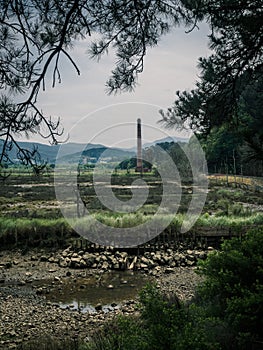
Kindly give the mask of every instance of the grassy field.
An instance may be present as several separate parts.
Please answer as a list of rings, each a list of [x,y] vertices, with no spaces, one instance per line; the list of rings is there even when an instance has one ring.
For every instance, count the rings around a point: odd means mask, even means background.
[[[1,183],[0,194],[0,240],[1,246],[22,244],[37,245],[52,245],[55,241],[59,244],[64,244],[77,236],[62,215],[60,209],[61,204],[56,199],[53,183],[53,175],[49,173],[37,177],[31,174],[25,173],[20,174],[16,173]],[[205,205],[202,214],[194,226],[194,230],[205,227],[230,227],[237,230],[242,227],[259,225],[263,225],[263,194],[242,188],[227,187],[211,180]],[[97,198],[92,181],[92,173],[84,173],[78,178],[81,197],[85,202],[89,211],[96,219],[109,226],[116,227],[133,227],[151,219],[156,212],[162,199],[163,187],[159,177],[152,174],[146,174],[143,178],[149,186],[149,195],[144,205],[134,213],[114,213],[103,206]],[[176,215],[172,213],[160,213],[155,219],[162,221],[166,215],[173,215],[172,221],[166,232],[175,232],[180,229],[192,197],[192,188],[190,184],[183,184],[182,189],[182,195],[179,208]],[[132,197],[131,186],[135,179],[140,178],[139,174],[123,174],[112,176],[113,193],[116,197],[124,201],[128,200]],[[84,217],[80,219],[87,225],[89,219]]]

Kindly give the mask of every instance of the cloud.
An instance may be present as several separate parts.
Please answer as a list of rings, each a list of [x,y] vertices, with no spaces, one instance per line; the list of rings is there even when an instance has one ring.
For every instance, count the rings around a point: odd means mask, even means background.
[[[81,75],[77,75],[70,62],[65,59],[61,61],[62,84],[58,84],[55,88],[48,87],[46,92],[40,93],[39,105],[47,115],[53,115],[60,116],[66,132],[84,116],[93,112],[99,108],[109,105],[127,102],[140,102],[158,105],[164,109],[173,104],[176,90],[192,89],[197,79],[197,61],[200,56],[207,56],[209,52],[207,42],[208,26],[203,23],[199,29],[185,35],[185,28],[177,28],[163,38],[156,47],[149,49],[145,60],[145,67],[144,72],[138,76],[138,85],[134,92],[113,96],[105,95],[105,84],[114,66],[115,58],[112,53],[102,58],[99,63],[89,58],[87,50],[90,39],[76,43],[71,53],[73,58],[80,69]],[[140,113],[134,110],[134,114],[129,113],[119,107],[119,111],[110,109],[112,114],[98,113],[89,120],[88,135],[96,134],[99,129],[106,128],[110,123],[135,121],[139,114],[142,119],[156,128],[161,128],[156,123],[160,117],[158,113],[154,112],[149,108],[142,108]],[[79,139],[86,139],[87,130],[83,127],[83,131],[79,130],[77,135],[71,133],[72,141]],[[156,133],[152,131],[152,138],[156,137]],[[176,133],[173,131],[168,131],[171,135]]]

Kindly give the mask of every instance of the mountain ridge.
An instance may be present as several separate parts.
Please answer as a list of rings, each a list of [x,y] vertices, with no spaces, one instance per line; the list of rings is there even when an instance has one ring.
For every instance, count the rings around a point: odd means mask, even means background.
[[[80,157],[81,154],[87,157],[92,157],[92,151],[88,152],[87,151],[96,149],[95,150],[100,148],[102,152],[104,157],[117,157],[117,155],[122,158],[125,157],[132,157],[136,152],[136,147],[128,148],[122,148],[110,147],[100,144],[86,144],[82,143],[70,142],[60,145],[52,145],[44,144],[39,142],[21,141],[16,141],[19,145],[21,147],[30,151],[36,148],[42,159],[50,164],[56,162],[57,157],[59,153],[59,159],[63,159],[66,163],[68,158],[73,158]],[[166,137],[166,138],[157,140],[143,144],[143,148],[150,147],[158,143],[171,142],[186,142],[189,140],[185,138],[175,137]],[[8,153],[10,158],[14,162],[18,162],[17,155],[18,150],[15,144]],[[0,139],[0,152],[4,141]]]

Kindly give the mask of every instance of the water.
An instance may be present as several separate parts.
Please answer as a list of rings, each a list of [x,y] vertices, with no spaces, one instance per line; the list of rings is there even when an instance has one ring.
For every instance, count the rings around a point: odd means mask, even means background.
[[[18,288],[31,288],[37,291],[41,290],[41,294],[45,295],[47,301],[58,304],[61,308],[83,312],[95,313],[98,309],[107,312],[119,308],[122,302],[134,299],[150,278],[138,272],[128,271],[119,272],[113,271],[101,275],[75,278],[73,277],[62,279],[59,281],[48,280],[36,281]]]

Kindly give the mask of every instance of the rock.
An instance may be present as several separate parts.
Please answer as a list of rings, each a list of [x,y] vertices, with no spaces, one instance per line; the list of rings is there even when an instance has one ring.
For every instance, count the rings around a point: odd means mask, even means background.
[[[108,270],[109,268],[109,264],[105,261],[104,261],[101,267],[102,270]]]
[[[148,267],[148,265],[143,263],[141,263],[140,266],[141,269],[147,269]]]
[[[167,274],[175,272],[174,271],[174,269],[169,267],[164,270],[164,272]]]
[[[31,261],[37,261],[38,259],[36,256],[32,255],[31,257]]]
[[[158,263],[158,264],[162,262],[162,258],[161,254],[155,254],[152,259],[154,259],[152,260]]]
[[[48,272],[50,273],[54,273],[58,271],[55,269],[49,269]]]
[[[65,258],[66,257],[69,255],[71,255],[70,247],[68,247],[68,248],[63,251],[62,250],[61,256]]]
[[[48,261],[48,257],[46,255],[42,255],[40,258],[40,261],[43,262],[44,262]]]
[[[196,256],[197,259],[202,259],[202,260],[206,259],[207,255],[205,252],[201,251],[197,253]]]
[[[141,259],[141,263],[148,265],[149,260],[145,257],[143,256]]]
[[[86,268],[87,266],[86,262],[84,261],[86,260],[81,259],[80,264],[80,268]]]
[[[101,311],[102,309],[102,305],[103,304],[99,303],[95,306],[95,310],[97,311]]]
[[[22,286],[26,285],[26,282],[23,280],[19,280],[17,283],[18,286]]]
[[[5,268],[8,269],[12,267],[12,262],[6,262],[5,264]]]
[[[60,277],[56,276],[54,277],[54,281],[60,282]]]
[[[195,261],[195,256],[193,254],[189,255],[191,254],[187,254],[186,259],[190,261]]]
[[[114,286],[111,284],[110,283],[107,287],[107,289],[114,289]]]
[[[81,260],[81,258],[77,256],[78,257],[73,257],[71,258],[69,266],[73,268],[80,268],[82,258]]]
[[[69,271],[67,271],[66,274],[67,277],[71,276],[73,274]]]
[[[36,294],[40,295],[43,294],[43,288],[39,287],[41,288],[39,288],[36,290]]]
[[[7,333],[10,337],[16,337],[17,335],[17,333],[13,330],[12,330]]]
[[[165,264],[167,265],[172,261],[172,257],[168,255],[163,255],[162,259]]]
[[[160,272],[161,271],[161,267],[160,266],[156,266],[154,269],[155,271]]]
[[[67,261],[64,259],[62,257],[59,261],[59,266],[63,268],[67,267],[68,265]]]
[[[137,257],[136,255],[133,259],[132,263],[130,264],[128,268],[131,270],[133,270],[137,262]]]
[[[119,262],[119,270],[123,271],[127,269],[127,258],[123,259],[120,261]]]

